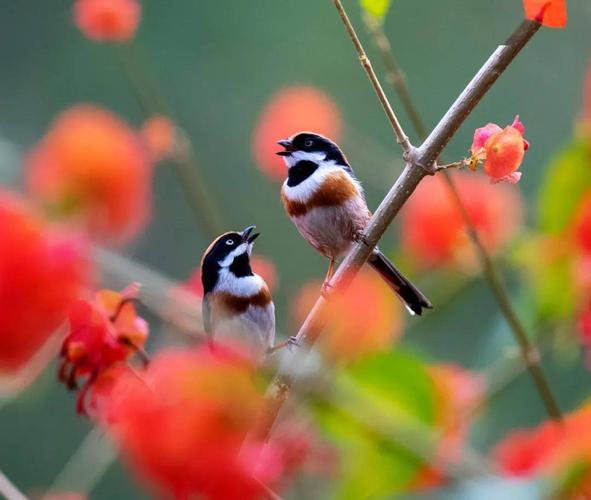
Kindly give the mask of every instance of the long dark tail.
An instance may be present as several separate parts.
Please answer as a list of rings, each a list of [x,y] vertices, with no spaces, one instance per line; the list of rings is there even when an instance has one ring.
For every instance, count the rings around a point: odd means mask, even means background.
[[[411,313],[421,315],[424,308],[430,309],[433,307],[429,300],[406,278],[400,273],[383,253],[376,248],[367,262],[375,269],[402,300]]]

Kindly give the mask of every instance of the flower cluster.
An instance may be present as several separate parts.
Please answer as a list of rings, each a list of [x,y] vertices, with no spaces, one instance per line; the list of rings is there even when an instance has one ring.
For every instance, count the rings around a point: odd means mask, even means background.
[[[113,388],[108,406],[111,419],[110,430],[133,469],[145,480],[162,494],[183,498],[198,496],[206,498],[243,499],[260,498],[266,494],[265,485],[277,484],[287,470],[291,470],[294,458],[299,452],[275,446],[273,441],[267,443],[259,441],[252,432],[264,407],[264,401],[253,363],[238,353],[242,351],[219,346],[212,350],[207,345],[193,350],[166,350],[159,353],[142,374],[142,381],[132,374],[123,374]],[[299,440],[292,440],[293,444],[301,451]]]
[[[56,331],[66,318],[69,308],[90,283],[90,265],[87,242],[82,236],[68,232],[63,228],[49,224],[21,197],[5,191],[0,191],[0,316],[2,320],[0,326],[0,372],[13,371],[22,367]]]
[[[86,394],[101,376],[136,353],[143,355],[143,348],[148,335],[148,325],[144,320],[137,316],[134,303],[138,290],[137,285],[132,285],[120,293],[109,290],[98,291],[92,301],[78,300],[71,308],[69,314],[69,332],[62,343],[59,377],[71,390],[77,389],[79,378],[84,377],[86,381],[78,396],[77,409],[78,413],[86,413]],[[105,383],[104,378],[100,384]],[[111,372],[106,378],[111,377]]]

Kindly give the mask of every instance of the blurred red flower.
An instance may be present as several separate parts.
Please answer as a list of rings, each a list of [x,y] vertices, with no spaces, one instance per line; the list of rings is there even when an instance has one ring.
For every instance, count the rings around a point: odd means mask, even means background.
[[[322,320],[326,325],[320,336],[318,344],[325,355],[334,361],[352,361],[369,354],[388,348],[402,334],[403,320],[400,306],[384,281],[376,274],[368,269],[363,269],[345,291],[333,294],[327,302],[322,315]],[[293,302],[292,315],[299,325],[304,320],[320,293],[321,284],[313,282],[303,286]]]
[[[566,0],[523,0],[523,3],[525,11],[525,17],[528,19],[537,21],[544,25],[544,26],[556,28],[564,28],[567,23],[567,13]]]
[[[462,216],[443,179],[436,176],[424,179],[403,209],[401,232],[403,250],[421,267],[438,266],[453,263],[462,263],[473,264],[474,260],[472,248],[469,244]],[[471,221],[478,231],[486,248],[493,253],[498,251],[516,232],[522,221],[522,203],[518,192],[511,186],[491,186],[484,177],[472,175],[468,173],[458,173],[454,175],[455,183]]]
[[[248,499],[265,497],[264,485],[278,478],[283,468],[279,453],[269,444],[246,439],[263,407],[263,395],[256,381],[253,363],[234,352],[218,345],[213,349],[204,346],[194,350],[162,350],[143,373],[143,381],[129,374],[120,379],[113,391],[110,404],[113,421],[112,432],[122,451],[136,471],[163,494],[173,494],[177,498],[201,497],[215,499]]]
[[[66,319],[68,309],[89,284],[90,276],[90,262],[88,256],[88,245],[82,237],[67,233],[56,227],[49,225],[34,212],[22,198],[5,191],[0,192],[0,371],[14,371],[24,365]]]
[[[529,148],[529,144],[523,137],[525,130],[517,115],[512,124],[503,129],[496,124],[490,123],[484,127],[476,129],[471,149],[473,169],[479,161],[484,161],[484,170],[493,183],[502,182],[517,183],[521,177],[521,173],[517,171],[523,160],[525,151]]]
[[[176,125],[167,117],[160,115],[155,115],[145,121],[142,127],[141,134],[145,142],[152,157],[153,161],[160,161],[172,155],[176,147],[177,135]]]
[[[77,389],[79,377],[86,377],[86,381],[78,396],[77,413],[85,413],[85,397],[88,390],[103,371],[139,352],[141,354],[148,335],[148,325],[143,319],[137,316],[133,301],[137,296],[138,288],[136,284],[120,293],[110,290],[102,290],[97,292],[93,301],[80,300],[71,307],[69,314],[69,332],[62,344],[59,378],[71,389]]]
[[[527,477],[538,475],[550,476],[558,479],[567,478],[567,484],[563,485],[567,490],[564,495],[557,495],[561,498],[588,498],[591,493],[591,470],[588,466],[591,462],[591,405],[587,404],[574,412],[565,416],[562,422],[548,421],[533,429],[512,432],[498,444],[493,454],[502,472],[508,476]],[[581,468],[583,464],[587,464],[587,468]]]
[[[591,194],[587,194],[582,198],[577,207],[573,217],[573,236],[576,249],[581,253],[585,255],[591,255]]]
[[[474,417],[475,410],[482,400],[485,393],[484,381],[480,375],[466,370],[454,364],[442,364],[429,367],[429,371],[435,387],[436,430],[440,437],[434,462],[452,464],[461,458],[463,446]],[[438,486],[446,482],[446,474],[436,466],[426,465],[418,474],[413,483],[414,489],[424,489]]]
[[[141,15],[141,6],[138,0],[76,0],[73,13],[75,25],[89,38],[96,41],[125,42],[133,38],[139,24]]]
[[[97,237],[114,241],[122,241],[138,233],[146,223],[150,209],[152,165],[138,135],[114,114],[104,109],[88,105],[72,107],[58,117],[47,134],[34,149],[29,156],[26,163],[27,184],[31,193],[40,199],[57,215],[78,218]]]
[[[278,150],[277,141],[302,130],[311,130],[329,137],[337,142],[341,140],[342,124],[342,119],[339,109],[331,97],[315,87],[298,85],[286,87],[274,94],[266,104],[260,115],[253,135],[252,144],[254,159],[261,170],[272,179],[283,182],[287,175],[286,168],[283,161],[275,154]]]

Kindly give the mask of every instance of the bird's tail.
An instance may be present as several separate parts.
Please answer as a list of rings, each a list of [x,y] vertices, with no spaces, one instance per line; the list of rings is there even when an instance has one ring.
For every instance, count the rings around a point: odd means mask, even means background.
[[[424,308],[430,309],[433,307],[429,300],[405,277],[400,273],[383,253],[376,248],[368,260],[368,262],[382,277],[401,299],[411,314],[421,315]]]

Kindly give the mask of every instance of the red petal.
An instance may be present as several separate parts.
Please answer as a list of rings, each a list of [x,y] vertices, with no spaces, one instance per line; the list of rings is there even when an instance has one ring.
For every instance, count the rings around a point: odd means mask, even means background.
[[[523,0],[524,9],[526,18],[532,20],[539,22],[547,27],[558,28],[564,28],[567,23],[567,17],[566,0]]]

